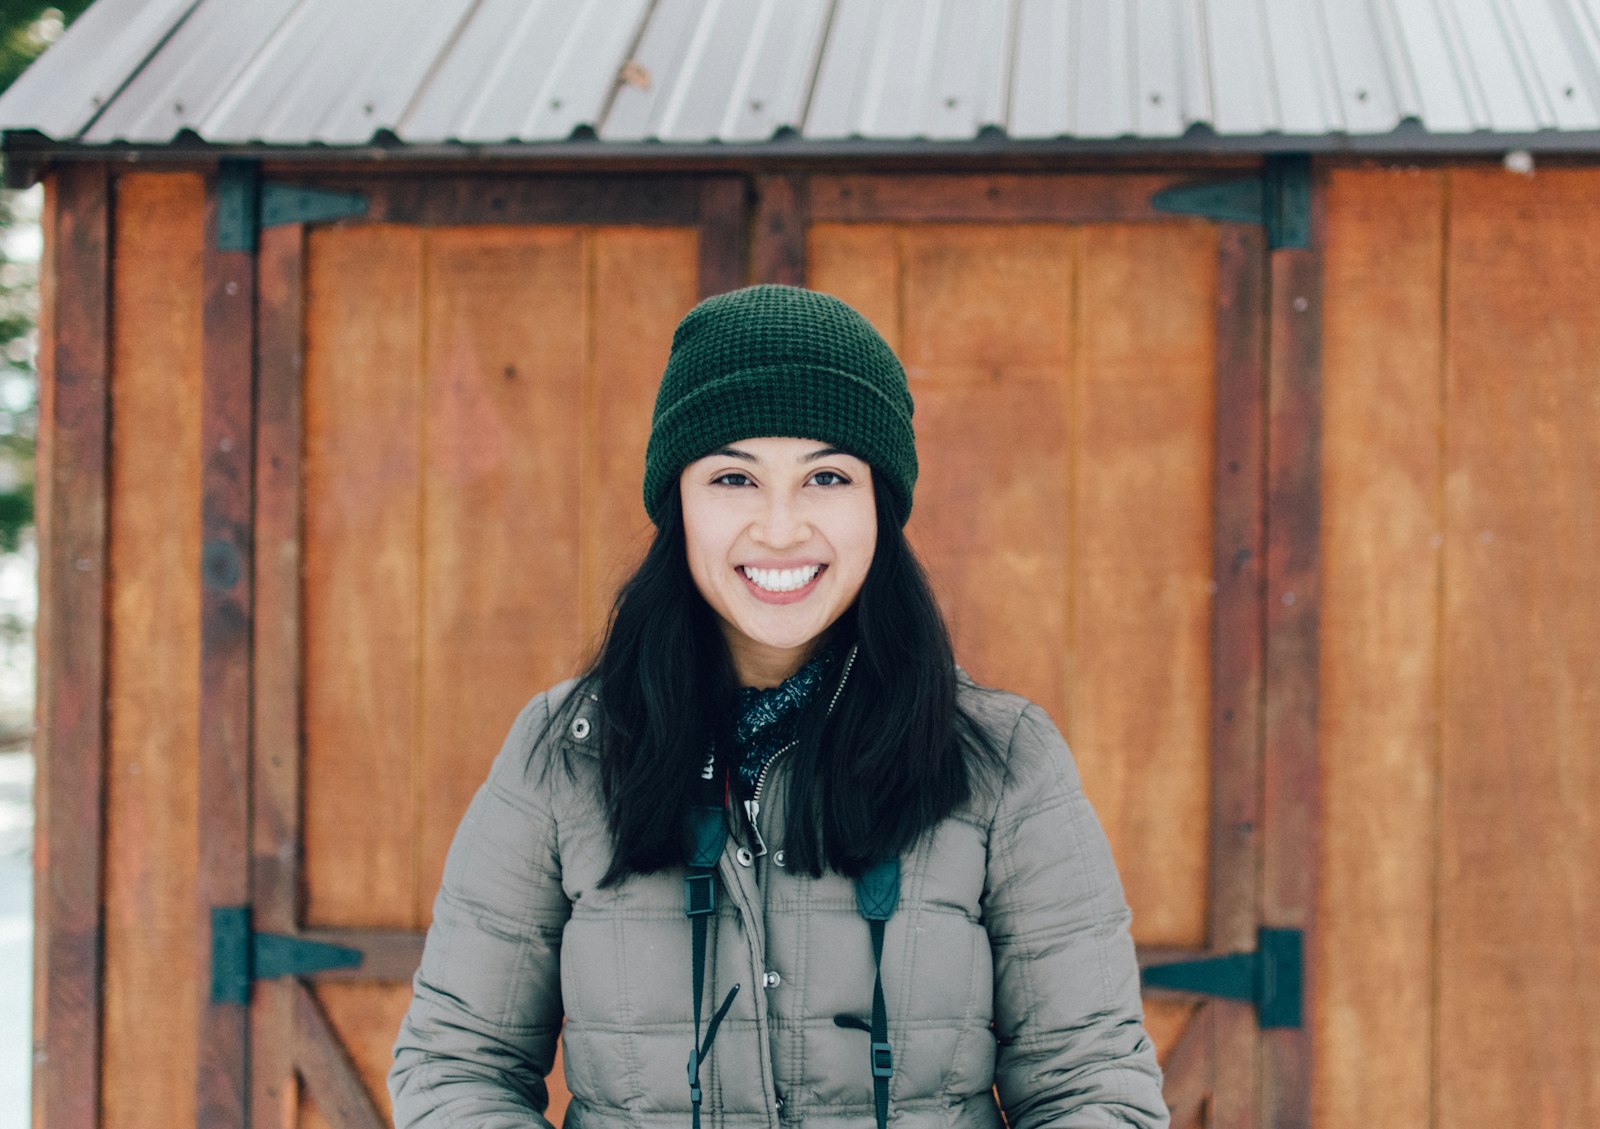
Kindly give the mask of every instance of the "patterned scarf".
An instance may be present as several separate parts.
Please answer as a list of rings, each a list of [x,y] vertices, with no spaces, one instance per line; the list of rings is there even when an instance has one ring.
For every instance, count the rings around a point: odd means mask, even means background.
[[[777,686],[768,688],[740,687],[734,736],[740,758],[736,771],[745,796],[751,795],[764,768],[778,752],[795,740],[805,708],[816,696],[833,666],[834,650],[828,647],[806,663],[794,674]]]

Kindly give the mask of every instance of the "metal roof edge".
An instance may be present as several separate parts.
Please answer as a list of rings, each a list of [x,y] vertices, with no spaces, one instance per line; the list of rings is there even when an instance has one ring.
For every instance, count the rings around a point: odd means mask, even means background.
[[[1384,134],[1297,134],[1218,135],[1201,126],[1176,137],[1013,139],[994,130],[960,141],[861,138],[810,140],[792,136],[752,143],[603,142],[589,138],[537,143],[461,143],[411,145],[390,141],[347,146],[207,143],[189,136],[176,144],[111,143],[95,145],[54,141],[32,130],[0,130],[0,153],[5,157],[6,185],[19,188],[35,182],[52,162],[94,160],[125,162],[205,161],[228,158],[310,162],[368,160],[383,164],[461,160],[596,163],[686,161],[778,163],[812,159],[960,159],[1119,156],[1244,156],[1295,152],[1321,155],[1406,156],[1499,156],[1511,151],[1600,157],[1600,131],[1543,130],[1530,133],[1498,133],[1486,130],[1454,134],[1431,134],[1412,123]]]

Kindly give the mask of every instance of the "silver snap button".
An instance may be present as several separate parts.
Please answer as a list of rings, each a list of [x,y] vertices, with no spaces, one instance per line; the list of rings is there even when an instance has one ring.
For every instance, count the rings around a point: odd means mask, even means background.
[[[586,739],[589,735],[591,731],[591,723],[586,717],[578,717],[573,720],[570,727],[570,731],[573,738],[580,741]]]
[[[773,988],[781,985],[781,975],[776,971],[768,971],[763,974],[762,983],[764,988]]]
[[[784,867],[786,864],[785,852],[781,849],[774,851],[773,858],[774,864],[779,867]]]
[[[753,857],[752,852],[747,848],[741,847],[736,850],[735,856],[737,861],[741,866],[750,867],[753,862]]]

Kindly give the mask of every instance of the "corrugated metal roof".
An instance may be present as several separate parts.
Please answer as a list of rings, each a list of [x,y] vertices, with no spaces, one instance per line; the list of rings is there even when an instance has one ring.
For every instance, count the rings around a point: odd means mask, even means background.
[[[1394,137],[1400,148],[1427,148],[1433,141],[1510,138],[1590,148],[1600,141],[1600,0],[100,0],[0,100],[0,130],[31,130],[66,144],[158,146],[192,138],[223,145],[331,146],[552,145],[760,146],[777,139],[820,143],[1137,140],[1182,149],[1299,138],[1337,145]]]

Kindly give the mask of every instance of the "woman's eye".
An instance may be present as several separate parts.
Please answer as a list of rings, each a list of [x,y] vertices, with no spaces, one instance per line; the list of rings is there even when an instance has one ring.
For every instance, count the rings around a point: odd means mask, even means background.
[[[749,485],[751,480],[744,473],[730,471],[716,477],[712,480],[712,484],[737,487]]]
[[[838,472],[830,470],[822,470],[813,475],[812,481],[820,486],[835,486],[848,485],[850,480]]]

